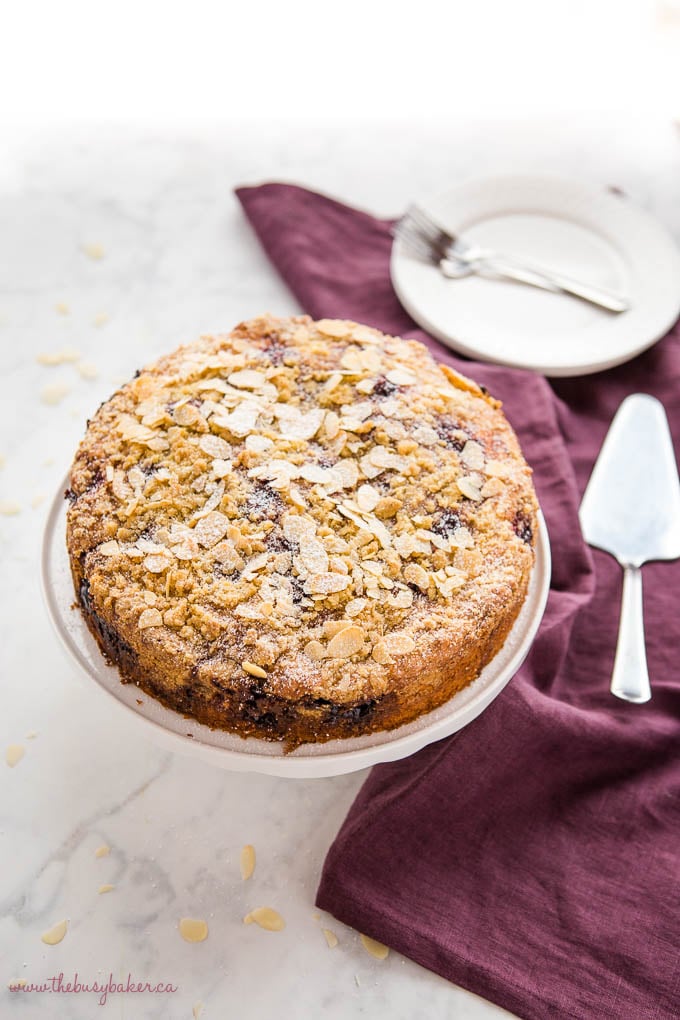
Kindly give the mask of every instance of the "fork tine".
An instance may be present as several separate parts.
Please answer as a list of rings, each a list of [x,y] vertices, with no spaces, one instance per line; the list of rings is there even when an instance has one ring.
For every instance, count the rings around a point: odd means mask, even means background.
[[[431,236],[435,236],[443,241],[448,245],[455,244],[455,238],[431,217],[429,213],[421,207],[413,203],[407,210],[406,215],[418,224],[422,231]]]

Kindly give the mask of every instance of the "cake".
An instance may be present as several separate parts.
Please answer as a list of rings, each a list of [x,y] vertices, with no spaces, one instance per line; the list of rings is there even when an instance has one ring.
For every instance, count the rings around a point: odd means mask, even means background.
[[[226,336],[205,336],[148,366],[100,407],[88,426],[71,468],[66,538],[78,606],[106,658],[118,667],[121,677],[179,713],[214,728],[281,742],[285,748],[401,726],[442,704],[475,679],[502,646],[524,602],[534,558],[537,511],[530,470],[500,406],[483,388],[435,361],[425,347],[349,321],[264,316],[242,324]]]

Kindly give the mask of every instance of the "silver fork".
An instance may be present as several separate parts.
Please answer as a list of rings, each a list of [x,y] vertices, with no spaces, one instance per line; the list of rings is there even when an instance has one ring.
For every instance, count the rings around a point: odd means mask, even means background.
[[[627,299],[603,288],[580,282],[563,274],[527,261],[472,244],[444,229],[424,209],[412,204],[395,226],[393,233],[413,256],[436,266],[448,278],[459,278],[474,274],[513,280],[556,293],[566,293],[613,312],[623,312],[630,307]]]

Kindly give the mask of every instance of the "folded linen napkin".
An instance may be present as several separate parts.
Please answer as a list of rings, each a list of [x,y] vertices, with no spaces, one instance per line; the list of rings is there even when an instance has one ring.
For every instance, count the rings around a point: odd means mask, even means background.
[[[548,381],[534,373],[461,360],[416,327],[399,305],[389,281],[390,224],[299,187],[269,183],[236,193],[266,252],[307,312],[316,317],[345,317],[424,342],[436,357],[476,379],[502,400],[531,466],[553,546],[553,576],[546,614],[527,662],[495,702],[465,730],[406,759],[373,768],[327,855],[317,898],[319,907],[453,981],[529,1020],[557,1017],[584,1020],[668,1020],[680,1017],[680,666],[680,562],[647,565],[644,570],[647,649],[654,699],[644,706],[625,704],[609,694],[620,602],[621,570],[610,557],[583,544],[576,509],[610,420],[623,397],[636,390],[654,394],[667,406],[677,450],[680,443],[680,329],[631,363],[592,377]]]

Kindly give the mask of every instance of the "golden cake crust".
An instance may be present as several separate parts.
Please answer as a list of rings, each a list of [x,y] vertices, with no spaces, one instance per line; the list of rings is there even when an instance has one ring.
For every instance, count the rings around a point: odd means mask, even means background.
[[[426,348],[351,322],[265,316],[240,325],[228,336],[206,336],[147,367],[102,405],[90,423],[72,466],[67,541],[77,598],[91,631],[122,675],[171,707],[213,727],[283,741],[289,746],[398,726],[435,707],[474,679],[501,647],[524,601],[532,565],[537,507],[529,470],[499,404],[473,383],[433,360]]]

